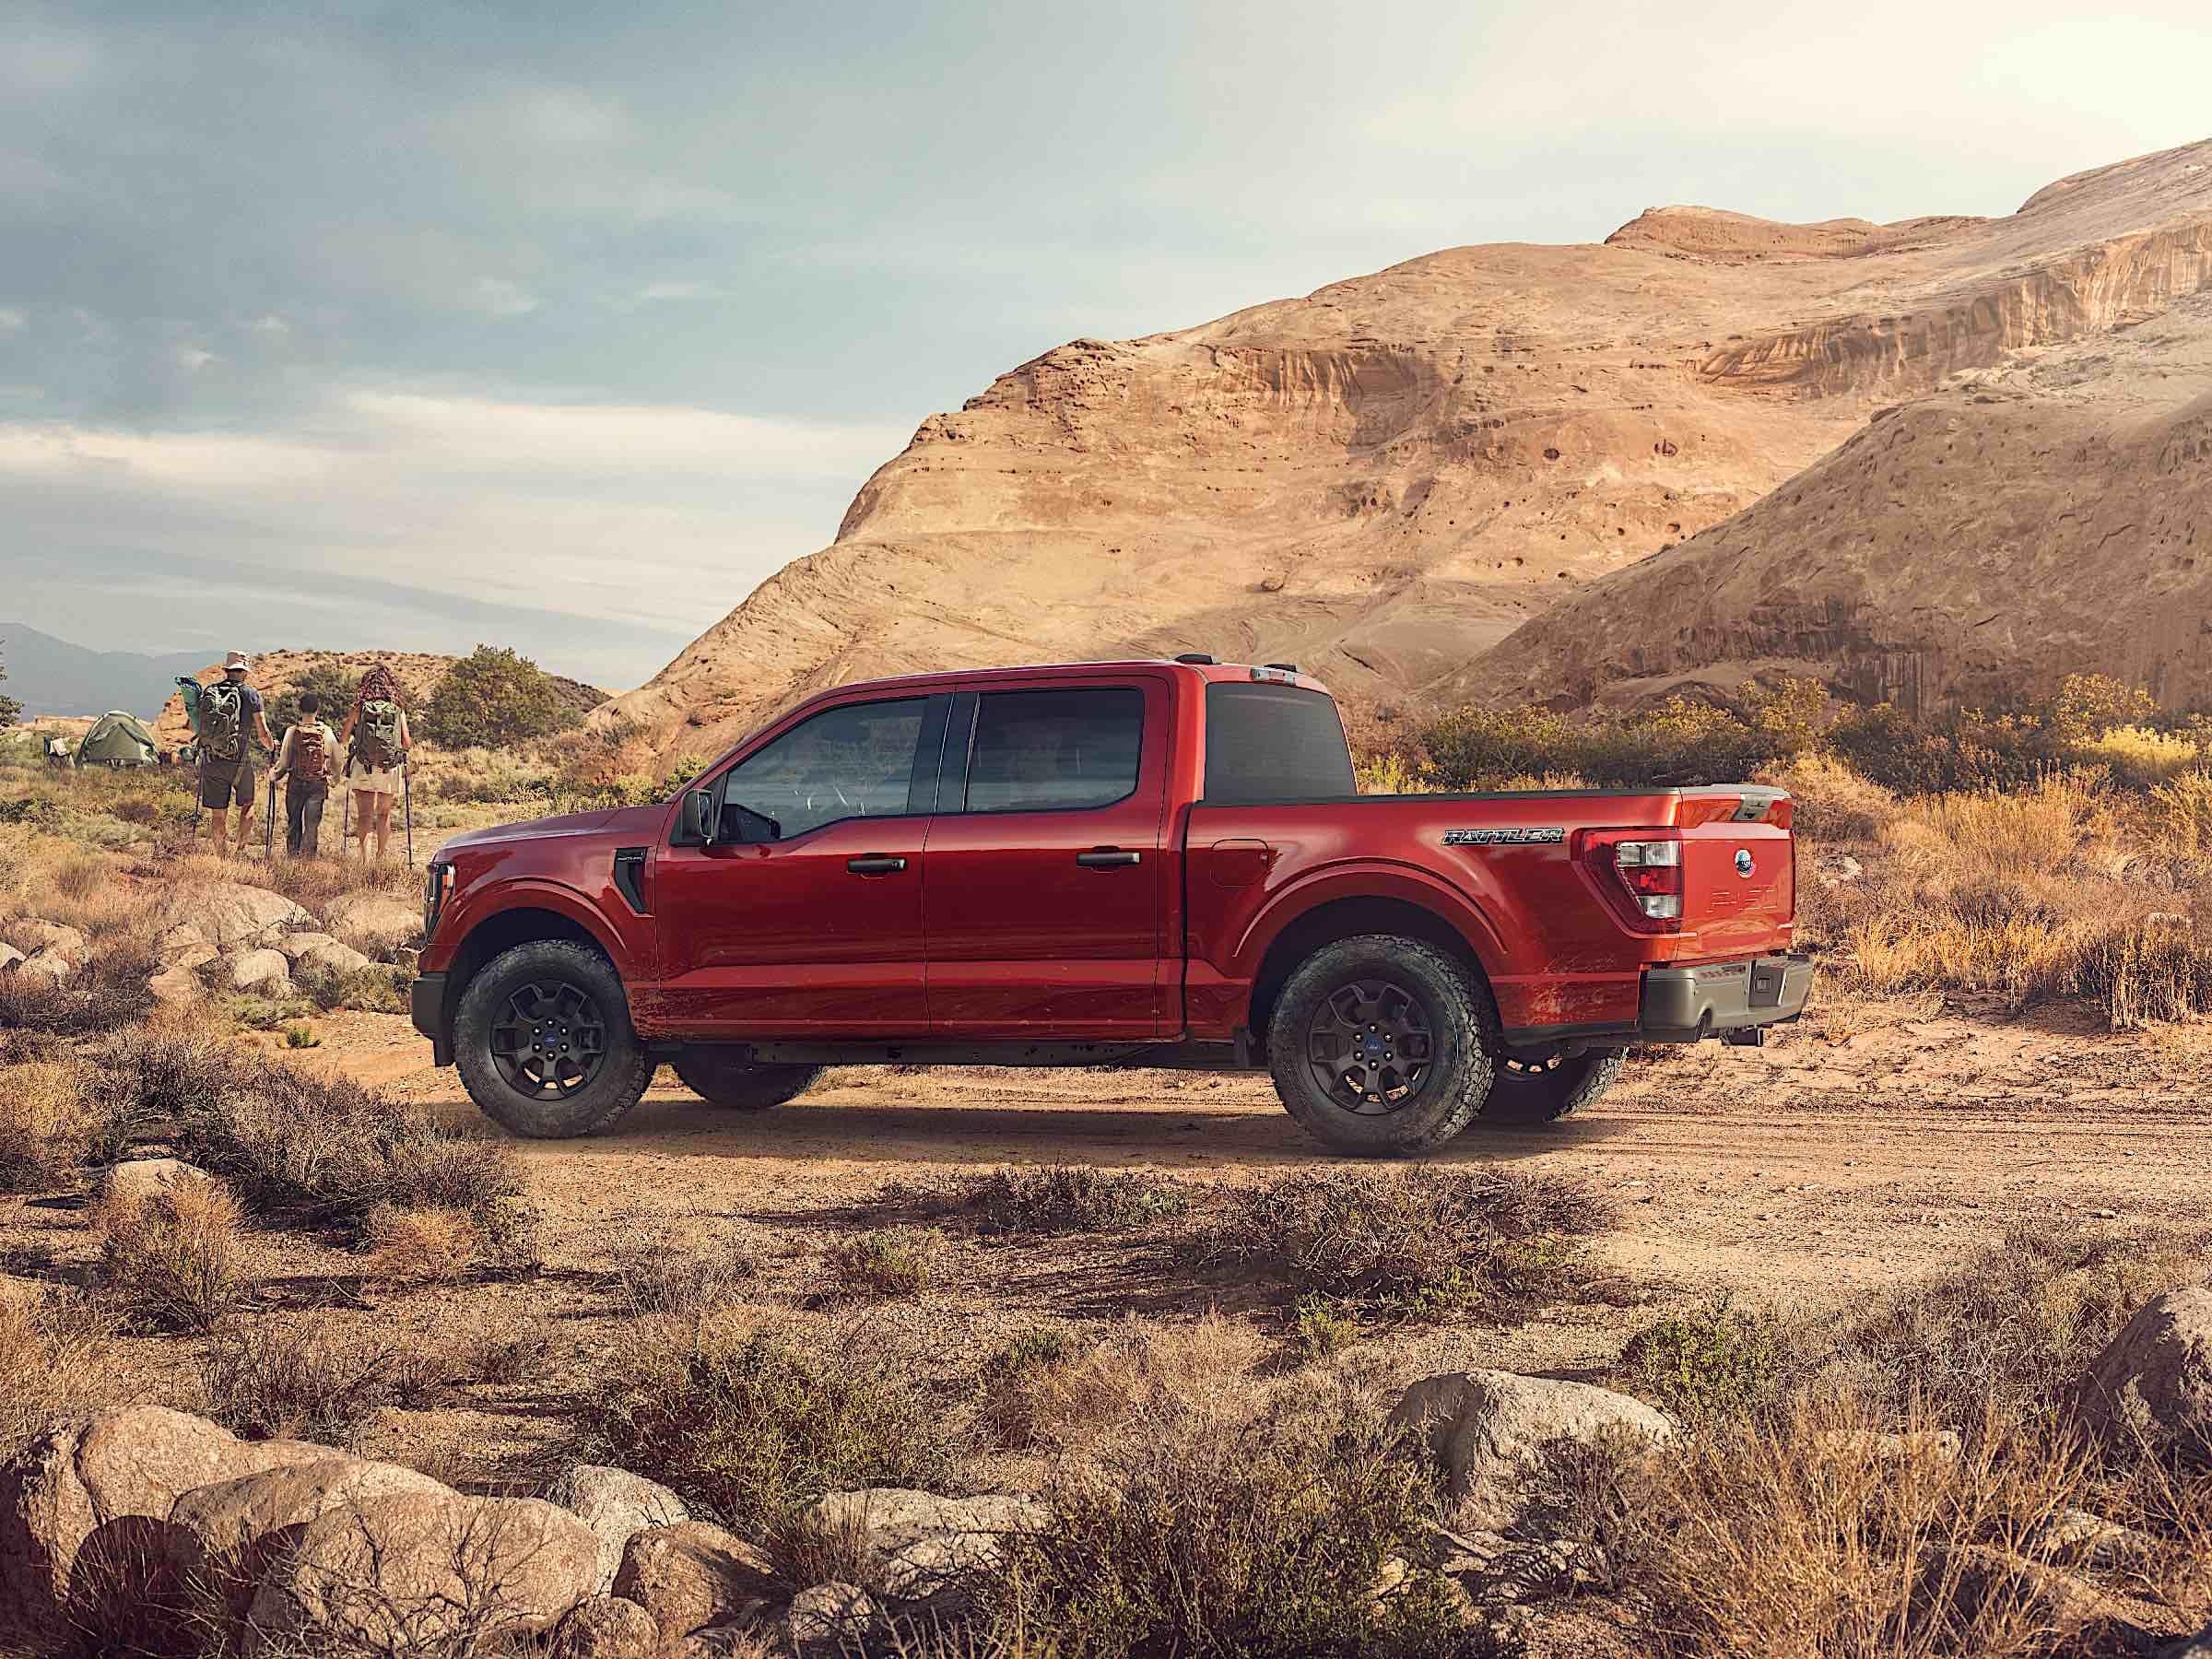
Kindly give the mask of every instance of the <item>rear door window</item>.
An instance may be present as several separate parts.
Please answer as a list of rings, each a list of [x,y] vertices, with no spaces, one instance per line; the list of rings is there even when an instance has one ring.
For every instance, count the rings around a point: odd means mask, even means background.
[[[1202,798],[1211,805],[1242,805],[1353,795],[1357,791],[1348,747],[1336,704],[1326,694],[1290,686],[1217,681],[1206,687],[1206,769]]]
[[[966,810],[974,813],[1101,808],[1127,797],[1135,790],[1142,754],[1144,693],[1135,686],[985,692],[980,698],[967,772]]]

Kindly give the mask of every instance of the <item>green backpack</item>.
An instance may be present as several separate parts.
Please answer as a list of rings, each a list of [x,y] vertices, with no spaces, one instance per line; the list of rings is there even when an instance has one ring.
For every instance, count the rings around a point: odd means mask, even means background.
[[[387,700],[372,699],[362,703],[354,735],[354,752],[371,771],[388,771],[399,762],[401,753],[399,740],[401,712],[396,704]]]
[[[198,698],[198,729],[204,753],[226,761],[239,759],[242,751],[242,723],[244,701],[240,688],[226,681],[217,681],[203,688]]]

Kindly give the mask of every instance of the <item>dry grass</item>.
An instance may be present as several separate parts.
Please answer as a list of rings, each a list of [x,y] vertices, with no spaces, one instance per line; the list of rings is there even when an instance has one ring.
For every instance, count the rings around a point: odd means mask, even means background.
[[[166,1189],[132,1199],[112,1195],[101,1203],[95,1221],[101,1235],[100,1277],[135,1328],[169,1332],[207,1331],[239,1305],[245,1290],[241,1235],[242,1218],[237,1202],[221,1182],[187,1174]]]
[[[265,1317],[231,1324],[218,1330],[201,1358],[201,1381],[208,1416],[240,1434],[253,1438],[298,1438],[339,1444],[386,1406],[419,1406],[445,1381],[449,1357],[411,1348],[329,1313],[315,1313],[285,1322]]]
[[[1100,1341],[1079,1348],[1053,1330],[1033,1332],[993,1355],[982,1368],[983,1402],[979,1421],[1003,1444],[1015,1447],[1087,1448],[1130,1434],[1135,1427],[1165,1417],[1179,1420],[1207,1417],[1225,1426],[1248,1415],[1270,1345],[1253,1324],[1211,1312],[1185,1324],[1162,1324],[1131,1319]]]
[[[1297,1291],[1318,1293],[1386,1314],[1430,1317],[1459,1312],[1493,1320],[1520,1317],[1543,1302],[1571,1293],[1580,1279],[1574,1240],[1613,1225],[1614,1207],[1593,1190],[1566,1178],[1499,1170],[1449,1171],[1418,1168],[1402,1171],[1300,1171],[1233,1190],[1210,1231],[1208,1251]]]
[[[88,1295],[55,1288],[12,1287],[0,1299],[0,1464],[58,1421],[77,1413],[122,1403],[127,1383],[113,1357],[114,1321],[111,1311]]]
[[[700,1242],[665,1232],[627,1247],[611,1263],[614,1286],[626,1312],[636,1318],[661,1314],[690,1318],[739,1299],[741,1288],[759,1275],[760,1262],[753,1248],[743,1239],[713,1239]]]
[[[1782,765],[1762,770],[1758,780],[1787,789],[1794,799],[1793,829],[1801,836],[1825,842],[1857,842],[1874,840],[1896,816],[1897,798],[1888,791],[1869,781],[1835,758],[1816,752],[1799,755]]]
[[[484,1237],[474,1217],[466,1210],[439,1206],[407,1207],[383,1202],[370,1208],[362,1222],[362,1242],[368,1255],[367,1268],[372,1277],[397,1283],[452,1283],[465,1275],[484,1253]]]
[[[86,1092],[84,1067],[64,1061],[36,1061],[0,1068],[0,1192],[40,1192],[76,1182],[98,1134],[101,1117]]]
[[[1030,1235],[1126,1230],[1183,1215],[1194,1206],[1195,1192],[1187,1182],[1144,1171],[1113,1172],[1085,1166],[1054,1165],[1030,1169],[1003,1169],[960,1182],[947,1194],[947,1208],[972,1218],[979,1230],[988,1233]]]
[[[826,1253],[826,1265],[833,1286],[846,1294],[872,1298],[914,1297],[927,1288],[942,1249],[942,1240],[926,1229],[897,1228],[867,1231],[834,1241]]]

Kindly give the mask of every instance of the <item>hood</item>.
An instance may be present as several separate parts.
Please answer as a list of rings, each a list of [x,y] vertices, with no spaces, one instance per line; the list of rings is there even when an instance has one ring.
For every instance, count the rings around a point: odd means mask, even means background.
[[[657,837],[668,808],[664,802],[645,806],[606,809],[549,817],[516,823],[497,825],[454,836],[441,844],[434,858],[442,858],[455,850],[489,844],[591,835]]]

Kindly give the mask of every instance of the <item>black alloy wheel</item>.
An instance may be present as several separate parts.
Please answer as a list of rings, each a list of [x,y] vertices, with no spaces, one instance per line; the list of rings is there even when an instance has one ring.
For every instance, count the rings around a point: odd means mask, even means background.
[[[1332,1102],[1359,1115],[1386,1115],[1410,1105],[1427,1082],[1435,1055],[1435,1021],[1417,994],[1394,980],[1362,977],[1342,984],[1325,994],[1308,1021],[1307,1057],[1317,1082]]]
[[[1486,1128],[1535,1127],[1561,1119],[1601,1098],[1617,1083],[1625,1064],[1625,1051],[1605,1048],[1570,1056],[1559,1051],[1508,1053],[1496,1060],[1492,1082],[1475,1122]]]
[[[655,1065],[631,1026],[624,986],[610,959],[591,946],[570,940],[535,940],[512,947],[476,971],[461,992],[453,1020],[453,1056],[471,1099],[486,1115],[515,1135],[535,1138],[565,1138],[604,1132],[635,1106],[650,1081]]]
[[[599,1074],[606,1056],[606,1020],[593,997],[579,985],[556,980],[526,982],[507,996],[504,1006],[490,1026],[490,1053],[500,1076],[516,1093],[533,1100],[561,1100],[588,1087]]]

